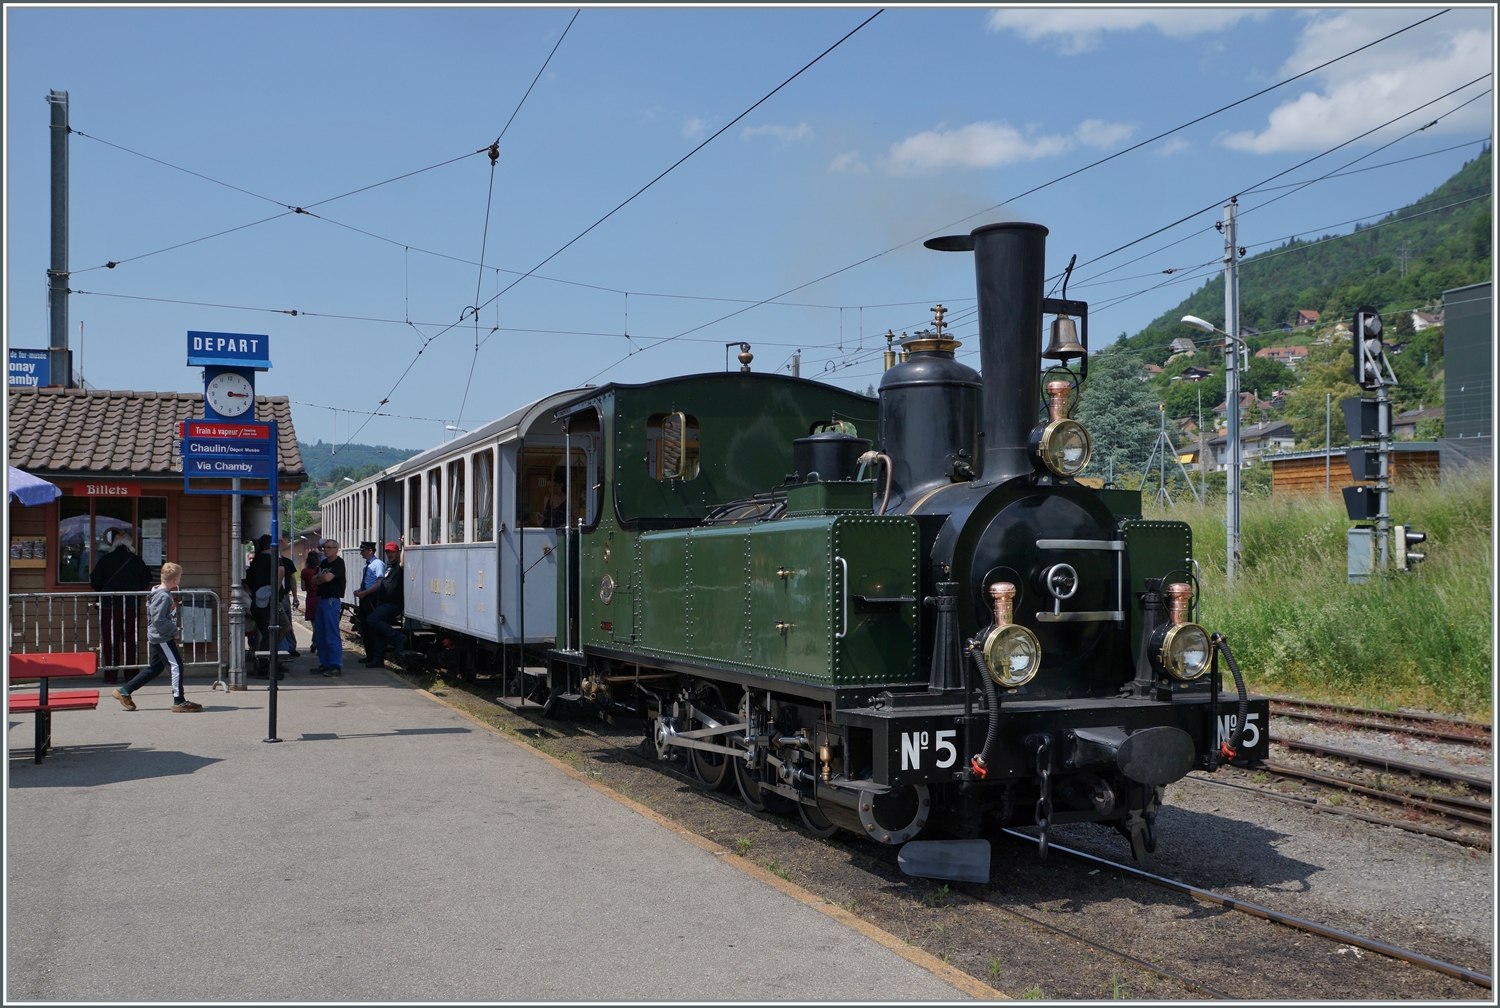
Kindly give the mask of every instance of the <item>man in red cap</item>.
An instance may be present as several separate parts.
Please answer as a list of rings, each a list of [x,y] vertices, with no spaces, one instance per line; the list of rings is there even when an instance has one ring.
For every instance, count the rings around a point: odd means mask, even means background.
[[[400,650],[406,639],[402,632],[393,628],[392,623],[403,615],[404,607],[404,587],[403,572],[399,559],[400,548],[397,542],[387,542],[384,547],[385,570],[370,596],[376,604],[365,621],[368,632],[369,647],[365,667],[383,666],[388,646]]]

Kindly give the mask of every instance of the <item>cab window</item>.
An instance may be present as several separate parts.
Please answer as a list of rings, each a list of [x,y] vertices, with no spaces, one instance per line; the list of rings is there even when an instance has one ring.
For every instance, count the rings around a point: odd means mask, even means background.
[[[679,411],[654,414],[647,420],[647,468],[652,477],[658,480],[693,480],[699,473],[699,428],[697,418]]]

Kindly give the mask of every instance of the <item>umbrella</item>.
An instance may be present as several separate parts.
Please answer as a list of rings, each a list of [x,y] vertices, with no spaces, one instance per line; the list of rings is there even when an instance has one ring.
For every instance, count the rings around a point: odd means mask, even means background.
[[[57,486],[14,467],[9,467],[8,484],[11,498],[18,501],[25,506],[37,506],[52,502],[63,493]]]

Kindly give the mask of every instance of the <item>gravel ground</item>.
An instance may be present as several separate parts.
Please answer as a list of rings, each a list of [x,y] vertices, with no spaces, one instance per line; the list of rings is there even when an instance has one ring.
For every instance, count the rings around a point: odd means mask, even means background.
[[[1273,739],[1288,739],[1322,744],[1371,755],[1493,780],[1493,756],[1488,748],[1367,730],[1343,728],[1281,717],[1272,716]]]
[[[1236,999],[1490,999],[1484,988],[1182,896],[1057,854],[1041,863],[1031,845],[1009,838],[996,839],[990,885],[947,885],[904,876],[896,866],[894,850],[841,836],[821,842],[808,836],[797,819],[750,813],[735,797],[705,792],[677,763],[663,764],[642,755],[638,726],[530,720],[493,704],[493,692],[482,683],[465,690],[437,685],[442,698],[567,761],[616,790],[719,842],[1013,996],[1070,999],[1201,999],[1217,992]],[[1300,808],[1189,778],[1169,788],[1159,827],[1160,848],[1146,869],[1490,974],[1493,874],[1489,856],[1451,843]],[[1056,842],[1129,863],[1128,846],[1115,832],[1084,824],[1055,831]]]

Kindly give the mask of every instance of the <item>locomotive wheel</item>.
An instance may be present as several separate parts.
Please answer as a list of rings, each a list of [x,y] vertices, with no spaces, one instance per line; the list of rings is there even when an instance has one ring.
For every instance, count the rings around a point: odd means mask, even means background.
[[[725,754],[690,748],[690,758],[696,775],[701,782],[711,790],[728,792],[734,790],[735,782],[732,763],[740,762]],[[694,692],[695,702],[719,712],[726,711],[723,694],[716,684],[704,682]],[[689,728],[698,729],[710,726],[696,719],[692,719]],[[721,737],[712,737],[709,741],[722,742]]]
[[[795,802],[774,791],[762,789],[759,783],[753,779],[743,760],[733,759],[734,774],[741,798],[750,809],[757,812],[769,812],[775,814],[789,814]]]
[[[823,839],[831,837],[839,831],[839,827],[830,822],[818,808],[798,801],[797,806],[799,814],[806,829],[816,838]]]

